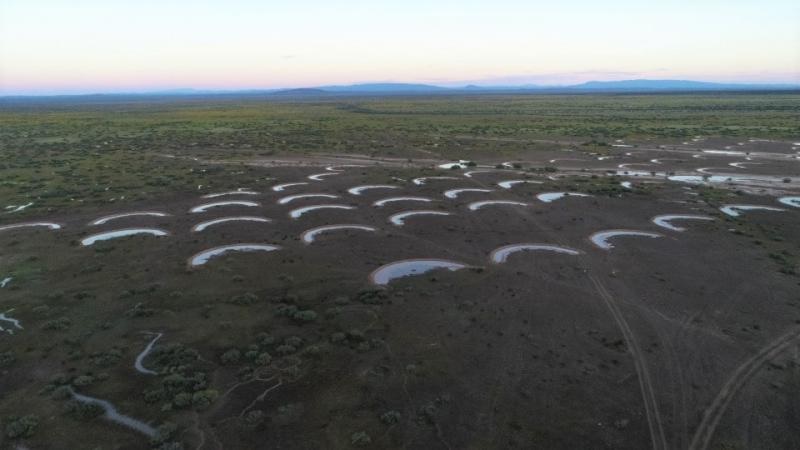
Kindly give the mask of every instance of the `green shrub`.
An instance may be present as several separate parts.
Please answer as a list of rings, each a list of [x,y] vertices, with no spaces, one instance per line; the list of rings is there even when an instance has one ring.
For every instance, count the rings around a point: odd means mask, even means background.
[[[314,321],[317,319],[317,313],[312,310],[301,310],[303,311],[298,311],[294,313],[291,317],[296,321],[302,323],[306,323]]]
[[[80,420],[87,421],[96,418],[104,413],[104,409],[99,405],[95,403],[90,403],[82,402],[73,399],[66,403],[67,413]]]
[[[192,404],[194,408],[199,409],[203,409],[208,407],[215,401],[218,396],[218,391],[210,389],[199,391],[194,393],[192,397]]]
[[[284,344],[277,347],[276,350],[277,353],[283,356],[288,355],[293,353],[297,350],[294,346],[286,344]]]
[[[351,444],[354,445],[361,446],[366,445],[371,443],[371,437],[364,431],[360,431],[352,434],[351,437]]]
[[[39,423],[39,418],[35,415],[28,415],[21,417],[10,417],[8,423],[5,428],[5,433],[8,438],[13,439],[31,437],[34,433]]]
[[[241,353],[238,349],[230,349],[223,353],[220,359],[223,364],[230,365],[238,364],[241,358]]]
[[[380,416],[380,421],[387,425],[392,425],[398,423],[402,415],[397,411],[392,410],[384,413]]]

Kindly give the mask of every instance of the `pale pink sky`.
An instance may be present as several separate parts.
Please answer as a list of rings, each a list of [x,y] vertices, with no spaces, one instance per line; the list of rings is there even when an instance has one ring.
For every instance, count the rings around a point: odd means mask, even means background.
[[[800,83],[800,2],[784,0],[634,1],[630,0],[541,2],[532,0],[452,1],[425,2],[420,0],[369,2],[351,0],[290,2],[243,0],[214,1],[98,0],[5,0],[0,3],[0,94],[135,91],[175,88],[226,89],[293,87],[384,81],[446,84],[566,84],[591,80],[646,78],[737,82]]]

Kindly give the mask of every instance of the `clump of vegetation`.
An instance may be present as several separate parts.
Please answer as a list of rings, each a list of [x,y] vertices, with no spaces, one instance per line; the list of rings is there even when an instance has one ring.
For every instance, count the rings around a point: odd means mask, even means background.
[[[128,311],[127,315],[130,317],[150,317],[154,315],[155,311],[154,309],[145,307],[143,303],[137,303],[132,309]]]
[[[152,447],[156,447],[160,449],[166,444],[169,444],[169,441],[174,437],[178,430],[178,426],[176,424],[169,422],[165,422],[156,429],[156,433],[154,437],[150,440],[150,444]]]
[[[0,352],[0,368],[9,367],[15,363],[16,359],[15,354],[11,351],[7,351],[3,352]]]
[[[109,350],[104,352],[91,353],[90,360],[94,365],[102,367],[108,367],[117,364],[122,357],[123,353],[121,349],[117,348],[113,348]]]
[[[35,415],[27,415],[21,417],[13,416],[6,419],[5,435],[10,439],[27,438],[33,436],[34,433],[39,423],[39,418]]]
[[[95,403],[82,402],[74,399],[67,402],[66,406],[66,410],[68,414],[77,419],[83,421],[88,421],[100,416],[104,413],[103,407]]]
[[[254,429],[259,427],[263,424],[265,417],[264,411],[260,410],[251,410],[246,413],[243,418],[243,426],[250,429]]]
[[[317,313],[312,310],[299,310],[292,314],[291,317],[294,321],[301,323],[314,322],[317,318]]]
[[[179,343],[156,347],[149,356],[149,357],[155,367],[160,368],[159,372],[169,373],[182,371],[189,365],[195,362],[199,359],[199,355],[197,351],[187,347]]]
[[[350,439],[352,445],[360,446],[369,445],[372,441],[371,437],[364,431],[359,431],[352,433]]]
[[[384,424],[389,425],[394,425],[400,421],[401,415],[398,411],[391,410],[381,414],[380,419]]]
[[[50,320],[44,323],[42,327],[44,330],[53,331],[60,331],[65,330],[70,327],[72,323],[70,319],[66,317],[61,317],[56,319]]]
[[[228,300],[228,304],[229,303],[242,306],[249,306],[259,302],[258,296],[251,292],[247,292],[247,293],[236,295],[232,297]]]
[[[367,304],[381,304],[389,296],[385,290],[372,288],[367,288],[369,289],[364,289],[358,292],[356,297],[358,301]]]

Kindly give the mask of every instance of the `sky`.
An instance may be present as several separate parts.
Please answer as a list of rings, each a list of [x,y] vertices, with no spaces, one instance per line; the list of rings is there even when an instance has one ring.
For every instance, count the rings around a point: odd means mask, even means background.
[[[569,84],[592,80],[649,79],[685,79],[728,82],[800,83],[800,0],[614,0],[598,1],[576,0],[545,1],[533,0],[407,0],[401,1],[305,0],[0,0],[0,95],[148,91],[181,88],[212,89],[286,88],[369,82],[406,82],[444,85]]]

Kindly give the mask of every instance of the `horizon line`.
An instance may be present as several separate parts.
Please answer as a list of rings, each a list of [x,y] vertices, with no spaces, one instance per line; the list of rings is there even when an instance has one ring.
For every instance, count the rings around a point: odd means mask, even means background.
[[[16,92],[0,92],[0,98],[19,97],[56,97],[110,95],[162,95],[223,94],[269,92],[273,93],[281,91],[339,89],[386,85],[401,87],[406,86],[413,86],[455,91],[480,89],[489,90],[541,90],[574,89],[585,85],[641,82],[656,83],[689,83],[699,85],[707,85],[712,88],[716,85],[720,87],[787,88],[791,89],[800,88],[800,82],[757,82],[735,81],[714,81],[687,79],[622,78],[613,80],[592,80],[576,83],[508,83],[485,81],[446,82],[441,84],[422,82],[390,81],[371,81],[291,87],[280,86],[272,87],[240,87],[234,88],[214,87],[208,88],[187,86],[175,87],[157,87],[138,89],[114,89],[102,90],[84,89],[66,90],[61,89],[49,90],[20,90]],[[639,88],[643,90],[660,90],[652,88]]]

